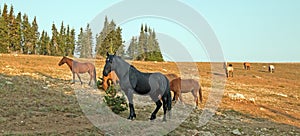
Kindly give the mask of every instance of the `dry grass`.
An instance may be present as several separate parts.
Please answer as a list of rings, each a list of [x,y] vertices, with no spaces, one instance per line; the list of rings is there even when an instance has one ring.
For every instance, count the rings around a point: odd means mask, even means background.
[[[33,55],[20,55],[0,54],[0,115],[0,134],[16,134],[20,133],[35,134],[84,134],[103,133],[95,127],[85,118],[77,101],[72,87],[69,83],[72,78],[69,68],[65,65],[59,67],[58,63],[62,57],[41,56]],[[265,118],[262,122],[272,125],[285,131],[296,128],[296,132],[300,132],[300,104],[299,100],[300,94],[300,63],[281,63],[275,64],[276,70],[272,74],[267,72],[266,63],[255,63],[251,64],[251,70],[244,70],[242,63],[232,63],[235,69],[233,78],[228,78],[226,83],[224,95],[221,103],[216,118],[220,118],[224,114],[235,117],[242,116],[248,120],[259,122],[261,118]],[[180,69],[177,64],[172,62],[132,62],[132,64],[142,71],[147,72],[151,72],[174,73],[180,75],[187,75],[186,73],[190,67],[188,63],[184,64],[180,64]],[[212,74],[210,63],[196,63],[200,77],[200,82],[203,88],[204,96],[204,103],[200,106],[203,108],[210,92]],[[170,134],[188,134],[187,130],[191,130],[195,129],[207,132],[207,128],[197,128],[196,125],[187,121]],[[104,59],[94,60],[82,59],[78,61],[88,61],[93,62],[96,66],[97,77],[101,75],[104,63]],[[194,105],[192,94],[183,94],[183,98],[187,105]],[[244,122],[250,130],[254,127],[259,127],[256,123],[248,124]],[[142,120],[150,115],[145,113],[147,113],[153,110],[147,110],[143,111],[146,115],[138,118]],[[245,99],[233,98],[237,93],[243,95]],[[208,124],[212,128],[221,128],[213,124]],[[226,131],[226,128],[219,131],[222,135]],[[84,83],[87,84],[88,78],[83,78]],[[193,114],[189,120],[193,121],[195,118]],[[121,116],[127,116],[128,112],[124,112]],[[195,111],[195,113],[200,114],[201,110]],[[280,124],[285,124],[291,127],[283,126]],[[68,125],[68,129],[64,128]]]

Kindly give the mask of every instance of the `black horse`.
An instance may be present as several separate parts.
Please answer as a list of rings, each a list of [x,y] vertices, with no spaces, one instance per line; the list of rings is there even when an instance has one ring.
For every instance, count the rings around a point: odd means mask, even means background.
[[[118,56],[114,55],[107,54],[106,63],[103,70],[103,75],[106,76],[112,71],[114,71],[119,79],[119,83],[121,88],[125,93],[129,102],[130,113],[128,119],[134,119],[136,116],[134,109],[133,100],[133,93],[141,95],[150,95],[151,99],[156,103],[156,108],[151,115],[150,120],[154,120],[158,111],[162,105],[163,106],[164,114],[163,121],[166,121],[166,112],[168,111],[170,117],[171,103],[172,103],[170,90],[169,81],[163,74],[159,73],[145,73],[141,72]],[[163,102],[162,104],[161,99]]]

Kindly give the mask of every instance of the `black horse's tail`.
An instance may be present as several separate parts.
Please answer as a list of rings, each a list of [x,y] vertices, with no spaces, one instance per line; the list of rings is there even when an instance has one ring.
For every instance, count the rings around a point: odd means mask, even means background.
[[[170,89],[170,85],[168,79],[167,80],[167,86],[165,94],[166,94],[167,100],[167,107],[168,111],[171,111],[172,105],[172,99]]]

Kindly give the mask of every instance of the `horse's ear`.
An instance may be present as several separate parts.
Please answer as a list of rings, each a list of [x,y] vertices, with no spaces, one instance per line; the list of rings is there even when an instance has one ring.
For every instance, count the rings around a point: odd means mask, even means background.
[[[108,51],[106,55],[107,55],[108,58],[109,54]]]

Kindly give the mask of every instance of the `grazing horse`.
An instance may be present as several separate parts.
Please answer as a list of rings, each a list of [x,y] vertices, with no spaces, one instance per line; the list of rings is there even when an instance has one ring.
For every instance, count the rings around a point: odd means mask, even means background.
[[[119,81],[119,80],[115,72],[113,71],[112,71],[107,75],[109,76],[103,76],[103,82],[102,86],[104,90],[107,90],[108,87],[111,86],[110,80],[111,81],[112,81],[113,84],[117,84]]]
[[[250,70],[250,63],[248,62],[244,62],[244,69],[246,70]]]
[[[227,79],[231,74],[231,77],[233,77],[233,73],[234,67],[233,69],[232,64],[228,64],[230,65],[226,67],[226,75]]]
[[[174,93],[173,101],[178,100],[178,96],[181,102],[183,102],[182,97],[182,93],[186,93],[191,92],[194,97],[194,100],[196,104],[196,109],[198,106],[198,94],[199,92],[199,95],[201,103],[202,103],[202,91],[201,87],[197,81],[193,79],[181,79],[180,77],[175,79],[170,82],[170,88]],[[197,92],[198,90],[198,93]]]
[[[133,94],[135,93],[141,95],[149,95],[156,104],[156,108],[152,113],[149,120],[154,120],[158,111],[162,105],[164,113],[163,121],[166,121],[166,114],[168,110],[170,117],[171,113],[170,112],[172,103],[170,90],[169,81],[163,74],[159,73],[147,73],[141,72],[120,57],[115,55],[111,55],[107,53],[106,62],[103,71],[103,76],[107,76],[111,71],[115,71],[116,74],[119,79],[119,84],[121,88],[124,92],[127,97],[129,104],[130,113],[128,119],[134,119],[136,116],[133,103]],[[163,102],[162,104],[161,99]]]
[[[91,85],[91,82],[93,79],[96,85],[96,71],[95,66],[91,63],[88,62],[84,63],[78,62],[69,58],[68,58],[64,56],[63,57],[60,61],[58,65],[60,66],[66,63],[69,67],[72,72],[73,78],[72,84],[76,83],[75,82],[75,72],[78,77],[81,83],[82,85],[82,83],[81,79],[79,75],[80,73],[84,73],[88,72],[90,76],[90,80],[88,84]]]
[[[269,65],[269,71],[270,73],[274,73],[275,69],[275,66],[273,65]]]

